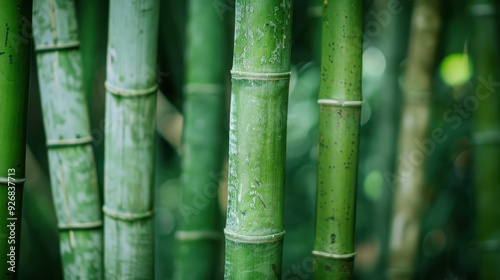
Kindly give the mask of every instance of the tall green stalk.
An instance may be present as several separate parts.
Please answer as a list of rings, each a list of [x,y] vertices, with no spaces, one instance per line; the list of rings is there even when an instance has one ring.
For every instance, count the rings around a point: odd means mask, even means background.
[[[439,11],[440,1],[434,0],[418,0],[415,4],[412,17],[408,56],[404,84],[404,105],[400,129],[397,173],[395,179],[394,205],[389,248],[389,279],[412,279],[415,272],[416,258],[418,254],[424,198],[423,190],[425,182],[425,162],[428,154],[427,143],[432,140],[427,137],[430,113],[430,108],[429,104],[432,98],[432,85],[440,21]]]
[[[28,0],[0,0],[0,19],[2,20],[0,28],[0,84],[0,203],[1,207],[0,214],[1,227],[0,234],[0,273],[3,279],[17,279],[20,247],[23,188],[25,180],[26,126],[28,107],[29,79],[31,43],[30,37],[32,1]]]
[[[471,48],[473,48],[473,59],[475,66],[475,98],[478,102],[478,108],[473,114],[474,126],[474,141],[476,145],[474,149],[474,169],[477,198],[477,215],[476,242],[479,253],[479,271],[480,279],[500,279],[500,267],[498,261],[500,257],[500,213],[497,208],[500,197],[500,189],[497,177],[500,170],[500,146],[498,142],[500,131],[500,113],[498,109],[500,102],[500,98],[497,89],[498,83],[492,85],[485,85],[483,81],[498,81],[499,70],[498,65],[499,61],[497,27],[498,14],[494,12],[496,8],[492,0],[470,0],[470,10],[473,17]]]
[[[318,101],[319,107],[319,136],[318,175],[315,241],[313,255],[316,262],[315,279],[351,279],[353,271],[356,198],[356,182],[357,174],[359,133],[361,106],[362,34],[362,0],[331,0],[323,3],[322,49],[321,60],[320,92]]]
[[[176,279],[214,279],[218,270],[220,246],[222,239],[222,233],[220,229],[221,217],[218,201],[218,184],[222,176],[221,171],[226,147],[227,135],[225,131],[226,112],[225,79],[226,75],[225,50],[225,27],[224,22],[220,20],[211,0],[190,0],[188,4],[188,20],[186,44],[186,82],[184,88],[184,130],[182,151],[183,161],[181,219],[181,225],[176,234],[178,246],[178,255],[176,259]]]
[[[154,161],[155,115],[157,86],[155,73],[157,53],[159,6],[159,0],[110,0],[110,6],[106,88],[105,177],[105,205],[103,209],[105,216],[104,264],[105,268],[105,277],[109,279],[153,279],[154,243],[153,225]]]
[[[232,74],[232,93],[230,119],[229,168],[228,189],[228,204],[227,221],[225,230],[226,242],[225,279],[281,279],[281,274],[283,237],[284,237],[283,204],[285,173],[286,122],[290,72],[291,0],[237,0],[235,7],[235,31],[234,54]]]
[[[70,0],[59,1],[51,0],[34,0],[33,26],[43,117],[46,134],[52,190],[60,233],[60,249],[65,279],[102,279],[103,274],[102,263],[102,225],[99,194],[94,157],[91,144],[92,140],[83,80],[74,2]]]
[[[406,55],[407,29],[408,18],[410,14],[409,4],[401,7],[402,11],[398,14],[393,14],[389,25],[383,28],[382,34],[375,38],[371,38],[373,44],[380,49],[386,60],[386,69],[378,82],[379,86],[377,94],[373,95],[371,102],[373,113],[369,124],[372,135],[367,135],[369,155],[366,159],[361,178],[365,178],[364,184],[369,184],[372,178],[382,178],[394,172],[397,160],[394,156],[394,148],[397,144],[397,136],[400,120],[400,107],[402,96],[399,81],[401,75],[400,66]],[[373,279],[373,274],[378,275],[382,280],[387,266],[389,235],[391,218],[393,189],[392,183],[388,180],[380,183],[379,196],[372,197],[373,201],[370,224],[377,241],[380,245],[380,253],[374,266],[364,273],[367,279]],[[381,7],[390,7],[393,0],[378,1]]]

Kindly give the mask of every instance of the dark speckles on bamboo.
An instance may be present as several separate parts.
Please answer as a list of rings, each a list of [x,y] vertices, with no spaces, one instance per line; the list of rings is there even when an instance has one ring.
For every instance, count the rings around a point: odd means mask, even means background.
[[[335,244],[336,242],[336,234],[332,233],[331,235],[330,233],[330,244]]]
[[[7,47],[9,32],[10,29],[8,23],[6,23],[6,33],[5,38],[4,47]]]

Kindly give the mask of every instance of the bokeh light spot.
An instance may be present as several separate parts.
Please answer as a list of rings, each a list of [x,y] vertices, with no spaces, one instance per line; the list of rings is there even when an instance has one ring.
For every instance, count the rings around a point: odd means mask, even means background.
[[[440,70],[440,74],[444,82],[450,86],[458,86],[463,84],[470,80],[472,73],[472,67],[469,58],[467,54],[459,53],[454,53],[445,57],[441,63]]]
[[[384,179],[382,173],[379,171],[371,171],[366,177],[364,181],[363,188],[364,194],[365,192],[366,197],[372,200],[379,200],[382,195],[383,188],[384,184]]]

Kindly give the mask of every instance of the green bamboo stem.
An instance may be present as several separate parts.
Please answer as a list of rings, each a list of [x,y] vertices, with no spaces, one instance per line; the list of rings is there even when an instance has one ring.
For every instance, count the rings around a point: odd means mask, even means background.
[[[159,8],[159,0],[110,0],[110,6],[106,89],[107,93],[106,103],[105,178],[105,204],[103,211],[105,215],[104,265],[106,279],[152,279],[154,272],[154,237],[153,233],[154,153],[156,93],[157,88],[155,71],[156,67]]]
[[[3,279],[17,279],[20,247],[23,188],[25,179],[26,127],[28,104],[29,82],[31,43],[30,39],[32,0],[20,0],[14,1],[0,0],[0,17],[1,21],[0,34],[1,41],[0,46],[0,186],[0,219],[2,223],[0,234],[0,272]]]
[[[180,208],[181,218],[181,224],[176,236],[178,247],[175,276],[176,279],[215,279],[219,268],[219,255],[222,238],[221,221],[221,214],[218,202],[218,184],[222,176],[222,166],[225,152],[227,137],[225,130],[226,110],[225,65],[225,29],[224,22],[220,20],[211,0],[190,0],[188,4],[188,19],[186,45],[186,82],[184,88],[184,121],[182,153],[183,157],[182,194],[182,204]]]
[[[372,105],[373,113],[370,123],[374,132],[369,141],[369,151],[370,157],[367,161],[362,179],[371,174],[378,174],[383,177],[393,173],[396,165],[396,159],[394,155],[394,148],[397,144],[397,136],[400,122],[399,118],[400,114],[401,92],[399,84],[400,72],[399,68],[406,54],[405,46],[408,39],[405,35],[407,31],[406,24],[409,14],[409,5],[401,6],[401,13],[392,15],[389,26],[383,28],[382,34],[371,42],[381,50],[385,57],[387,66],[382,78],[380,90],[374,97]],[[382,279],[387,266],[388,254],[389,234],[391,219],[393,188],[390,181],[386,180],[382,186],[380,197],[374,201],[373,206],[372,218],[370,222],[374,233],[380,244],[380,254],[373,268],[366,272],[367,279],[372,279],[373,274],[379,275]],[[380,6],[385,7],[390,7],[392,0],[382,0]]]
[[[284,234],[283,207],[285,167],[286,122],[290,71],[291,0],[237,0],[235,7],[236,18],[234,52],[232,75],[232,93],[230,119],[229,168],[228,189],[228,208],[225,234],[226,240],[225,279],[281,279],[282,247]]]
[[[475,66],[475,96],[478,103],[478,110],[474,111],[473,119],[474,141],[476,145],[474,149],[474,163],[475,181],[477,196],[477,213],[476,242],[479,255],[479,273],[480,279],[500,279],[500,267],[498,263],[500,256],[500,213],[497,208],[500,197],[500,190],[497,177],[500,170],[500,146],[498,141],[500,133],[500,114],[498,108],[500,100],[496,87],[499,84],[485,85],[480,81],[498,81],[499,69],[497,65],[499,61],[497,28],[498,13],[493,0],[469,0],[472,19],[472,34],[471,47],[473,51],[473,59]],[[498,140],[489,142],[488,138]],[[488,98],[483,98],[484,94],[488,94]],[[492,90],[488,87],[495,86]]]
[[[52,191],[60,234],[60,251],[62,258],[65,279],[102,279],[103,274],[102,263],[102,225],[99,194],[94,157],[91,144],[92,140],[83,80],[74,2],[70,0],[59,1],[51,0],[34,0],[33,26],[43,117],[46,135]]]
[[[408,56],[404,87],[404,101],[399,140],[398,163],[395,180],[394,204],[389,249],[389,279],[412,279],[414,272],[419,245],[423,206],[423,189],[425,182],[425,166],[426,152],[420,148],[427,140],[430,112],[429,104],[432,97],[432,84],[440,23],[439,10],[440,1],[432,0],[418,0],[415,5],[412,17]]]
[[[323,16],[320,90],[318,103],[320,107],[319,120],[319,132],[318,179],[315,238],[313,255],[316,262],[315,279],[352,279],[354,256],[354,240],[356,199],[356,184],[358,160],[358,151],[361,105],[362,35],[362,1],[331,0],[323,2]]]

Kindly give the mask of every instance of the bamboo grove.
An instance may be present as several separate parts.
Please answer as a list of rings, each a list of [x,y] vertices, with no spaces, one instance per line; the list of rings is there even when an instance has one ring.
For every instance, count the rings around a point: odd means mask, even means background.
[[[499,14],[494,0],[439,1],[345,0],[192,0],[176,2],[165,0],[0,0],[0,221],[1,279],[256,279],[499,279],[500,217],[496,208],[500,190],[495,176],[500,170],[498,70]]]

